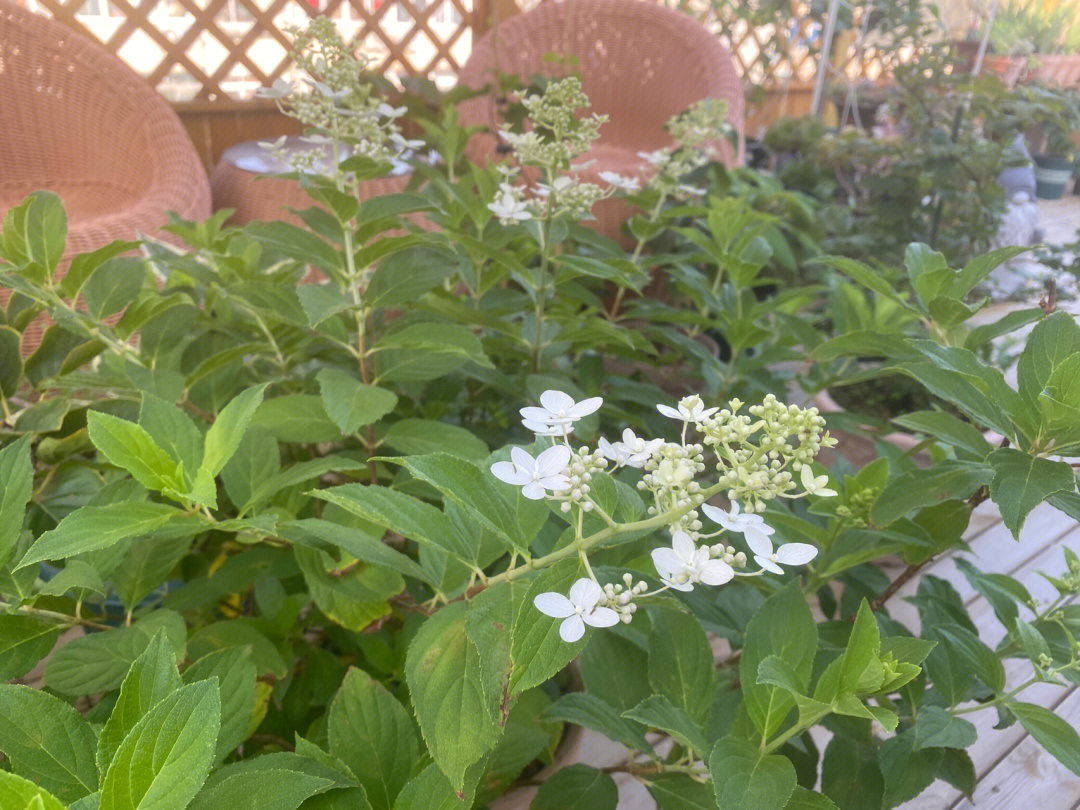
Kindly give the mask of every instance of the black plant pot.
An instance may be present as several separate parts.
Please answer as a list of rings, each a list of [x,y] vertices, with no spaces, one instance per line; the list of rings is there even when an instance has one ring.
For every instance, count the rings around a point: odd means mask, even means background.
[[[1069,181],[1072,177],[1075,165],[1071,159],[1053,157],[1042,155],[1034,155],[1036,180],[1036,193],[1039,198],[1053,200],[1061,198]]]

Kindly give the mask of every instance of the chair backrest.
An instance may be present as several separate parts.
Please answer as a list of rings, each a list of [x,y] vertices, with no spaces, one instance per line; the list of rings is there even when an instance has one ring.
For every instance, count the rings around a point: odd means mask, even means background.
[[[66,180],[105,180],[116,185],[119,196],[137,194],[163,180],[174,151],[183,152],[175,157],[187,166],[192,156],[199,162],[185,130],[167,103],[137,74],[99,44],[63,24],[17,6],[7,0],[0,2],[0,176],[41,182],[60,177]]]
[[[647,0],[546,0],[533,10],[508,19],[477,41],[459,79],[466,85],[477,89],[493,81],[499,72],[526,77],[538,73],[554,77],[578,72],[595,111],[610,116],[600,135],[603,142],[639,149],[651,149],[670,144],[663,122],[703,98],[723,98],[729,102],[729,121],[739,134],[739,159],[742,153],[743,91],[730,55],[713,33],[685,14]],[[492,123],[492,110],[475,102],[461,116],[470,123]],[[570,58],[554,61],[544,58],[551,53]]]

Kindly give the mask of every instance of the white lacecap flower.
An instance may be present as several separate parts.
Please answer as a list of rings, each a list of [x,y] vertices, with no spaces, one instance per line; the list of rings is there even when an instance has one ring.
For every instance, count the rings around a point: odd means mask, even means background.
[[[611,171],[602,171],[598,175],[603,181],[614,187],[627,192],[633,192],[639,190],[640,186],[640,182],[637,178],[627,177]]]
[[[662,149],[653,151],[642,151],[638,152],[638,156],[654,166],[660,166],[667,162],[669,158],[668,152]]]
[[[533,433],[538,437],[555,437],[564,438],[570,435],[574,429],[573,424],[554,424],[528,419],[523,419],[522,423],[525,428]]]
[[[284,98],[292,94],[294,88],[291,82],[279,78],[273,82],[270,87],[261,87],[256,92],[256,96],[260,98],[271,98],[275,99]]]
[[[487,206],[503,224],[510,224],[531,219],[531,215],[525,202],[516,198],[513,194],[502,190],[496,196],[493,202],[489,203]]]
[[[385,102],[378,104],[376,111],[379,115],[387,118],[394,119],[404,116],[407,112],[407,106],[395,107]]]
[[[657,409],[661,414],[680,421],[698,423],[720,410],[716,407],[706,409],[700,397],[696,395],[691,395],[680,400],[676,409],[666,405],[658,404]]]
[[[392,132],[389,136],[391,142],[399,151],[412,150],[417,150],[421,148],[426,144],[422,139],[405,139],[400,133]]]
[[[601,587],[591,579],[581,578],[576,581],[569,590],[569,597],[557,592],[545,592],[535,597],[534,606],[543,613],[554,618],[564,619],[560,626],[560,635],[564,641],[571,643],[577,641],[583,636],[586,624],[595,627],[609,627],[618,623],[620,615],[610,608],[597,606],[603,594]]]
[[[609,442],[604,438],[598,439],[598,447],[606,458],[621,466],[640,468],[651,458],[656,449],[663,444],[663,439],[644,440],[636,436],[630,428],[626,428],[623,432],[621,441]]]
[[[556,178],[550,186],[539,182],[534,189],[534,193],[541,197],[548,197],[552,190],[558,193],[567,190],[574,182],[572,178],[564,175]]]
[[[754,559],[762,568],[776,574],[782,574],[783,570],[780,565],[802,565],[808,563],[816,557],[818,550],[815,546],[804,543],[788,543],[780,545],[775,551],[772,542],[769,537],[758,532],[747,531],[744,535],[747,543],[754,555]]]
[[[743,533],[747,531],[754,531],[760,534],[769,535],[773,534],[775,530],[766,524],[760,515],[740,512],[740,508],[738,502],[732,502],[731,509],[727,511],[708,504],[703,504],[701,508],[705,515],[725,529],[737,533]]]
[[[809,464],[803,464],[800,475],[803,487],[808,493],[816,495],[820,497],[829,497],[838,495],[836,491],[828,487],[829,479],[828,475],[815,476]]]
[[[558,492],[569,490],[571,486],[569,479],[564,473],[572,455],[571,449],[563,445],[557,445],[543,451],[535,459],[526,451],[517,447],[511,449],[511,461],[496,462],[490,468],[493,475],[500,480],[511,485],[523,487],[522,494],[532,500],[541,500],[547,495],[547,491]]]
[[[556,390],[545,390],[540,397],[540,407],[532,406],[521,408],[520,413],[523,418],[523,424],[527,422],[552,426],[570,425],[582,418],[591,414],[599,409],[604,401],[601,397],[593,397],[577,402],[569,395],[564,392]],[[532,429],[529,424],[525,424],[528,429]],[[559,432],[553,435],[563,435]]]
[[[734,569],[721,559],[710,559],[708,547],[697,548],[688,534],[682,531],[675,531],[672,536],[672,547],[655,548],[651,553],[652,560],[661,579],[674,590],[691,591],[697,582],[712,586],[721,585],[731,580],[734,576]]]

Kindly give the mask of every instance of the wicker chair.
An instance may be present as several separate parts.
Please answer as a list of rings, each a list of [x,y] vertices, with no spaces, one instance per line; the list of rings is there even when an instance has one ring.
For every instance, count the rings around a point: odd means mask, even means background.
[[[685,14],[646,0],[548,0],[529,12],[509,18],[478,41],[459,78],[464,85],[477,89],[493,83],[499,72],[527,77],[537,73],[556,77],[572,71],[579,74],[594,111],[610,116],[593,150],[582,159],[596,161],[583,175],[594,180],[602,170],[641,177],[649,170],[637,152],[654,150],[672,144],[662,124],[700,99],[721,97],[729,102],[729,120],[737,134],[737,149],[724,140],[719,146],[723,162],[731,167],[742,162],[744,150],[742,86],[729,53],[712,33]],[[500,119],[495,94],[489,94],[464,102],[460,108],[461,123],[497,129]],[[621,199],[611,198],[595,206],[593,227],[607,236],[617,236],[622,223],[632,211]],[[470,155],[481,163],[495,155],[496,140],[489,134],[477,136],[470,145]],[[552,52],[573,58],[567,66],[544,58]]]
[[[57,22],[0,0],[0,203],[0,217],[34,190],[49,189],[63,199],[70,224],[62,271],[74,254],[92,250],[117,239],[132,239],[139,232],[170,238],[157,230],[167,222],[166,211],[172,210],[187,218],[200,219],[210,215],[210,193],[206,172],[182,124],[167,103],[137,74],[90,39]]]

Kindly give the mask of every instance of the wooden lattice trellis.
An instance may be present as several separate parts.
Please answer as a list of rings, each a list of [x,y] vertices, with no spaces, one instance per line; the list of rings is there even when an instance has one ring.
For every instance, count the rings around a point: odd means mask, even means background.
[[[288,28],[304,25],[310,17],[320,14],[332,17],[357,51],[370,58],[373,68],[388,74],[425,74],[444,86],[452,84],[468,54],[474,34],[496,13],[505,14],[504,0],[23,0],[30,8],[47,13],[91,35],[127,62],[170,100],[204,102],[250,98],[256,89],[290,73]],[[719,5],[713,0],[682,0],[678,5],[710,26],[729,48],[747,85],[769,86],[811,83],[819,65],[815,46],[823,26],[804,3],[795,0],[784,26],[772,23],[755,26],[735,13],[734,4]],[[840,54],[834,54],[833,68],[854,79],[875,78],[890,66],[872,47],[840,44]],[[519,8],[526,9],[540,0],[519,0]]]

